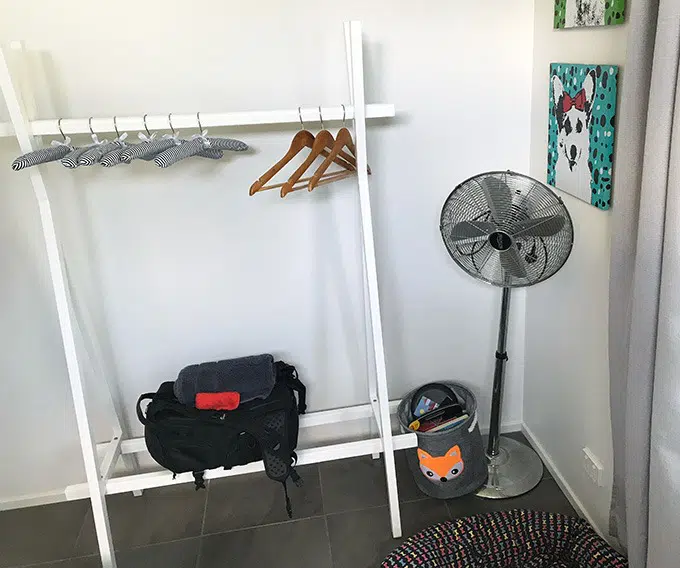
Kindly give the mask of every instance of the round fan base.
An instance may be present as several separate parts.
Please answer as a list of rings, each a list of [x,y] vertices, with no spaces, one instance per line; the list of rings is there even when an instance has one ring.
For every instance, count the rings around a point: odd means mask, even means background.
[[[502,499],[515,497],[526,493],[535,487],[541,480],[543,476],[543,465],[538,455],[529,447],[515,440],[501,436],[499,440],[499,454],[494,459],[487,456],[488,464],[488,478],[486,484],[475,493],[479,497],[490,499]],[[485,444],[489,438],[485,436]]]

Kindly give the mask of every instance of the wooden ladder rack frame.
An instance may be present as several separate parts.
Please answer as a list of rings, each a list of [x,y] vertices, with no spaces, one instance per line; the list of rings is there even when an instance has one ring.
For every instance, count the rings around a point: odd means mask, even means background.
[[[301,415],[301,429],[374,417],[379,435],[364,440],[319,446],[298,451],[299,464],[310,464],[365,455],[384,456],[392,534],[396,539],[402,535],[394,455],[394,450],[413,447],[417,445],[415,433],[393,435],[391,416],[396,410],[397,402],[389,402],[384,350],[367,163],[366,119],[395,117],[393,104],[365,104],[361,22],[345,22],[344,27],[348,72],[352,105],[322,109],[324,120],[329,122],[344,117],[354,121],[361,223],[367,350],[368,404]],[[73,315],[63,261],[53,219],[52,209],[40,167],[33,167],[28,170],[38,205],[78,429],[87,482],[66,487],[66,499],[90,498],[103,568],[116,568],[116,562],[105,496],[194,481],[190,473],[175,476],[167,471],[112,476],[119,460],[147,450],[143,438],[126,439],[122,430],[120,417],[113,411],[112,440],[102,444],[96,444],[84,389],[81,360],[77,351]],[[0,136],[16,136],[24,154],[36,149],[34,136],[60,134],[57,119],[30,121],[24,108],[24,102],[10,71],[4,51],[0,50],[0,85],[9,111],[11,123],[0,124]],[[203,127],[297,123],[300,119],[297,108],[288,110],[200,114]],[[262,461],[228,469],[206,471],[206,480],[264,470]],[[90,133],[88,118],[62,120],[61,127],[65,134]],[[141,117],[117,117],[118,130],[144,130],[144,121]],[[196,114],[172,115],[174,128],[196,127]],[[95,132],[114,132],[114,117],[92,119]],[[167,128],[167,115],[148,115],[146,121],[149,128],[155,130]],[[318,117],[318,107],[301,109],[302,120],[312,121]],[[21,43],[13,42],[11,50],[22,51]]]

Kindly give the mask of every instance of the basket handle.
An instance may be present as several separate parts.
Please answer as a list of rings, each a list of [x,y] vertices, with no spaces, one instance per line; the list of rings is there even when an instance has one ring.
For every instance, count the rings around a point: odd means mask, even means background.
[[[478,418],[478,416],[477,411],[475,411],[473,419],[471,422],[469,427],[468,428],[468,432],[471,433],[474,429],[477,424]]]

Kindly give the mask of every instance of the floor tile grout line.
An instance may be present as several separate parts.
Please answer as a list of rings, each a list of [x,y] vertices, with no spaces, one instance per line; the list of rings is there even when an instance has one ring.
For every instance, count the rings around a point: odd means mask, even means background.
[[[199,538],[209,537],[218,535],[227,534],[249,530],[265,528],[306,521],[308,520],[319,519],[323,517],[323,514],[319,514],[295,519],[291,519],[264,524],[260,524],[214,532],[204,534]]]
[[[327,539],[330,563],[331,568],[335,566],[332,549],[331,543],[330,532],[328,522],[328,517],[325,511],[325,503],[323,487],[323,483],[321,477],[321,470],[318,463],[317,466],[317,471],[319,479],[319,485],[322,505],[322,509],[326,534]]]
[[[69,558],[65,558],[45,561],[37,563],[25,564],[14,565],[6,568],[38,568],[41,566],[52,566],[59,563],[65,562],[69,562],[75,560],[94,558],[99,558],[99,554],[89,554],[91,555],[80,556]]]
[[[448,500],[444,500],[444,504],[446,508],[447,513],[449,518],[449,520],[453,520],[453,516],[451,510],[449,506]]]
[[[88,519],[88,517],[91,511],[91,501],[88,497],[87,501],[89,506],[85,510],[85,512],[82,520],[81,525],[75,540],[72,553],[77,554],[78,544],[85,529],[86,524]],[[74,558],[78,558],[82,556],[72,556],[68,559]]]
[[[389,503],[384,503],[386,504],[375,505],[338,511],[333,511],[325,513],[325,514],[330,516],[334,515],[338,515],[348,513],[352,513],[371,510],[387,507],[389,507]],[[428,500],[428,498],[419,499],[406,501],[400,501],[399,504],[400,505]],[[435,500],[437,499],[431,498]]]
[[[328,522],[328,518],[325,514],[323,517],[328,548],[330,564],[330,567],[334,567],[335,563],[333,557],[331,542],[330,532]]]
[[[201,562],[202,552],[204,542],[203,540],[204,536],[200,536],[199,539],[197,555],[196,560],[195,568],[199,568],[200,562]]]
[[[322,508],[322,512],[325,517],[326,513],[326,507],[324,493],[323,488],[323,484],[321,472],[321,469],[319,465],[320,464],[316,464],[317,473],[319,480],[319,484],[321,499]]]
[[[123,548],[115,550],[116,554],[123,552],[130,552],[150,548],[158,547],[171,544],[194,540],[201,539],[203,538],[199,535],[196,536],[184,537],[167,541],[160,542]],[[99,558],[99,551],[95,552],[97,553],[85,554],[67,558],[56,559],[35,563],[15,565],[7,568],[30,568],[43,566],[57,563],[90,558]]]
[[[210,497],[210,493],[212,482],[208,481],[206,492],[206,496],[204,504],[200,533],[201,536],[203,536],[205,527],[208,504]]]
[[[201,526],[200,533],[200,537],[197,555],[196,559],[195,568],[199,567],[201,559],[203,544],[203,539],[205,528],[206,519],[208,504],[210,496],[210,491],[212,486],[212,482],[208,481],[207,487]]]

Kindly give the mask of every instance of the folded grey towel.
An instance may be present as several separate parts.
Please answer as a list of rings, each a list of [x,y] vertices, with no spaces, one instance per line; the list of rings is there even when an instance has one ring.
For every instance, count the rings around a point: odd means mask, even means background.
[[[186,405],[195,406],[196,394],[202,393],[239,392],[241,403],[258,398],[267,398],[274,387],[276,376],[273,356],[269,354],[258,355],[187,366],[181,370],[174,384],[174,394],[179,401]]]

